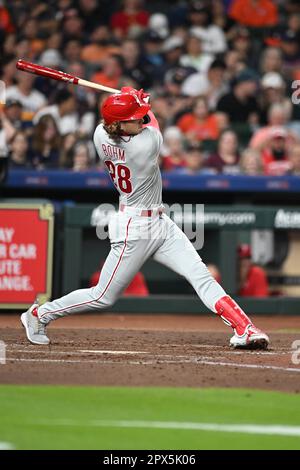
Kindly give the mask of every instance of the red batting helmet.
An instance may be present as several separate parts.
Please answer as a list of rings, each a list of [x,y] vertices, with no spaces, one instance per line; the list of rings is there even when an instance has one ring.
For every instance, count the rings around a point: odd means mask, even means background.
[[[110,124],[117,121],[129,121],[133,120],[142,119],[147,113],[150,109],[150,105],[141,101],[136,95],[127,93],[122,93],[120,94],[114,94],[109,96],[103,103],[101,108],[101,112],[104,120],[106,124]]]

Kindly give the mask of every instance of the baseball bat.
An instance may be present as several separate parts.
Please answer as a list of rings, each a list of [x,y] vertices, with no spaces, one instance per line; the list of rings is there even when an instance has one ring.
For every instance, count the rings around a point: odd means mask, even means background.
[[[100,91],[104,91],[112,93],[120,93],[120,90],[112,88],[99,84],[86,80],[80,78],[67,73],[50,68],[42,66],[20,59],[16,62],[16,68],[25,72],[26,72],[60,81],[95,89]]]

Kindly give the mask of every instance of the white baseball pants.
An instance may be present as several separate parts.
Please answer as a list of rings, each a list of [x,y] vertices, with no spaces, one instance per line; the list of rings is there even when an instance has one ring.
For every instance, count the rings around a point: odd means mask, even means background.
[[[114,304],[139,270],[147,259],[152,256],[157,262],[161,263],[187,279],[194,288],[200,298],[209,309],[216,313],[215,305],[218,300],[227,294],[212,276],[191,243],[186,236],[172,220],[165,214],[157,214],[150,217],[118,212],[112,218],[109,224],[109,233],[111,244],[111,250],[103,266],[97,286],[91,288],[77,290],[51,302],[47,302],[38,308],[38,314],[41,321],[46,324],[51,321],[70,314],[97,311],[103,309],[107,309]]]

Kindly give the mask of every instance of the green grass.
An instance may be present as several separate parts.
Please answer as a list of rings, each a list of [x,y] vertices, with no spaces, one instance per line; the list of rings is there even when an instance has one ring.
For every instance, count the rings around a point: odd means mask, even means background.
[[[22,386],[0,385],[0,442],[8,442],[18,449],[201,449],[300,449],[300,437],[195,430],[173,429],[128,428],[92,425],[94,421],[113,420],[239,424],[283,425],[300,426],[300,395],[238,389],[147,388],[35,386]]]

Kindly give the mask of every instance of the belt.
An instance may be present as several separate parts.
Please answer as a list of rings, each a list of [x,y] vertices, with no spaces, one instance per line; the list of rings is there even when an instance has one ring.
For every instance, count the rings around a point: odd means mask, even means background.
[[[164,207],[162,206],[158,208],[150,209],[142,209],[140,208],[127,206],[123,204],[119,204],[119,211],[127,213],[131,215],[136,215],[146,217],[150,217],[156,215],[162,215],[164,212]]]

